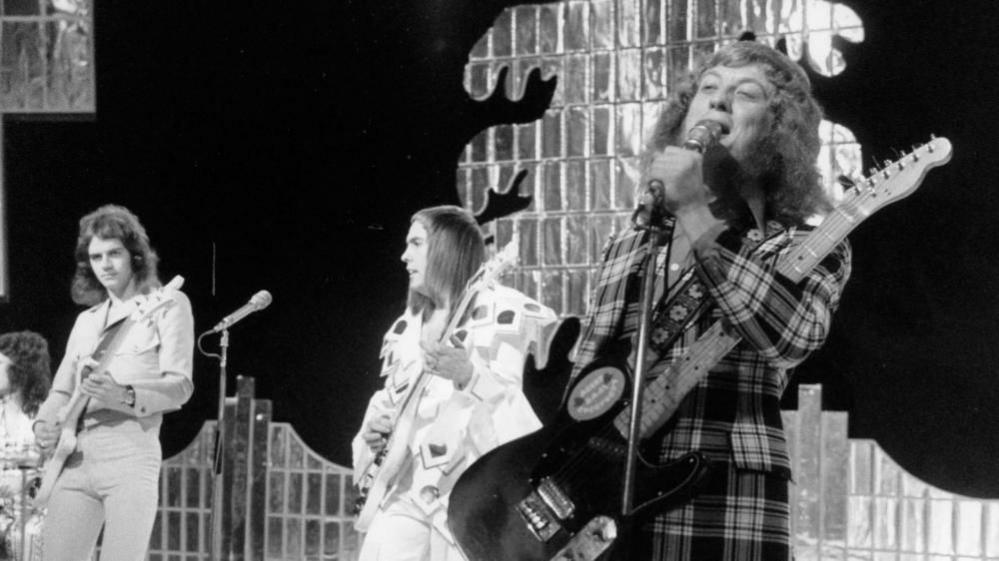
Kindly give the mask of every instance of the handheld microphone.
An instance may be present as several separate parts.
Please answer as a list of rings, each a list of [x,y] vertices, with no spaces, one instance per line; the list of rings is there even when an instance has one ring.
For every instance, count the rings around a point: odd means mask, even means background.
[[[665,187],[661,180],[653,179],[648,182],[645,192],[640,196],[638,205],[631,219],[637,229],[647,228],[651,225],[661,223],[664,218],[660,210],[664,208],[663,201]],[[717,142],[725,131],[725,127],[717,121],[705,119],[697,122],[688,132],[682,148],[703,154],[706,149]]]
[[[217,333],[227,329],[244,318],[251,313],[264,309],[272,303],[272,295],[266,290],[261,290],[252,296],[248,302],[231,314],[222,319],[210,332]]]
[[[682,146],[685,149],[694,151],[703,154],[706,149],[718,141],[721,135],[725,132],[724,127],[721,123],[711,120],[700,120],[687,132],[687,137]]]

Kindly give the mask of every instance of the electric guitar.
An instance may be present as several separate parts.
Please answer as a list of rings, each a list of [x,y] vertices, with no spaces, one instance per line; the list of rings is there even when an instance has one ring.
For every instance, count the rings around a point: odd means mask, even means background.
[[[90,397],[82,394],[78,383],[68,403],[59,411],[58,420],[62,427],[59,438],[50,458],[44,464],[42,480],[31,505],[37,510],[45,507],[69,456],[76,450],[78,422],[90,401]],[[134,311],[125,318],[106,344],[99,345],[93,356],[97,358],[98,364],[92,368],[86,367],[82,373],[81,380],[92,374],[105,372],[128,335],[132,327],[140,323],[159,310],[174,304],[174,294],[184,283],[183,277],[175,276],[168,284],[149,294],[139,303]]]
[[[448,523],[461,550],[470,561],[503,561],[594,560],[608,550],[617,537],[620,482],[624,473],[630,407],[628,402],[629,370],[618,358],[600,357],[581,371],[554,421],[535,432],[495,448],[470,466],[461,476],[449,496]],[[949,140],[936,137],[868,177],[816,228],[777,264],[777,272],[797,283],[858,225],[877,209],[914,192],[930,169],[948,162],[952,154]],[[669,421],[686,395],[741,340],[719,321],[696,341],[692,348],[645,388],[643,395],[640,438],[647,438]],[[654,507],[665,508],[685,500],[696,491],[696,484],[706,469],[706,460],[694,451],[669,463],[655,467],[640,460],[635,484],[633,516]]]
[[[365,532],[409,457],[414,421],[419,400],[433,376],[423,369],[410,384],[394,411],[389,414],[393,417],[393,430],[388,434],[385,446],[364,466],[358,470],[359,476],[356,482],[358,493],[354,509],[357,516],[354,527],[361,532]],[[465,319],[478,293],[495,285],[498,279],[516,263],[517,241],[513,240],[509,243],[490,260],[482,265],[466,284],[457,305],[450,313],[448,322],[439,341],[448,341]]]

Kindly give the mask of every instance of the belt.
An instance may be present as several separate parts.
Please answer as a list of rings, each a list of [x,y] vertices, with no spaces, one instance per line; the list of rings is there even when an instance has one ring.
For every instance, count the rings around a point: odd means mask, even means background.
[[[89,411],[81,416],[77,425],[77,431],[82,432],[96,428],[102,425],[109,425],[118,423],[127,420],[129,416],[121,412],[108,409],[99,409],[101,410]]]

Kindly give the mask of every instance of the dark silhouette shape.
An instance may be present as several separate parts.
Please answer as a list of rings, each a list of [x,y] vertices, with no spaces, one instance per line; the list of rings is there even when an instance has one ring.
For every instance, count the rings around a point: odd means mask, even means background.
[[[528,174],[527,170],[519,170],[511,180],[507,188],[502,192],[490,188],[486,193],[486,201],[483,209],[474,214],[478,224],[484,224],[501,217],[511,215],[527,208],[532,203],[532,197],[520,195],[519,190],[521,184]]]

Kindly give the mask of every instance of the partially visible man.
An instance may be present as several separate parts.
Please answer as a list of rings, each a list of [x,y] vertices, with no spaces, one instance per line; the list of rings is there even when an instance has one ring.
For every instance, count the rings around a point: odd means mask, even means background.
[[[816,166],[820,143],[818,128],[822,115],[804,71],[784,55],[762,44],[743,41],[721,48],[675,90],[660,117],[646,155],[643,185],[662,183],[653,215],[675,216],[675,228],[660,253],[664,266],[656,293],[669,298],[683,272],[692,267],[710,295],[711,306],[671,347],[659,354],[648,371],[650,378],[660,374],[712,324],[722,319],[742,339],[685,398],[670,422],[644,445],[656,461],[668,461],[697,449],[714,464],[692,502],[656,515],[642,527],[636,559],[674,560],[753,561],[790,559],[788,485],[790,465],[780,414],[780,397],[788,383],[789,371],[825,342],[832,317],[850,273],[850,249],[844,241],[797,285],[775,272],[774,265],[809,233],[804,220],[829,209]],[[646,231],[622,232],[607,246],[586,328],[577,353],[574,377],[596,357],[632,346],[638,326],[640,274],[644,265]],[[717,146],[704,154],[681,147],[692,128],[705,121],[722,131]]]
[[[156,288],[161,287],[157,272],[158,258],[138,217],[122,206],[106,205],[81,218],[75,255],[77,266],[71,289],[74,302],[91,307],[79,314],[67,342],[65,355],[56,373],[50,393],[40,409],[33,428],[39,445],[46,450],[56,445],[61,429],[60,412],[77,388],[90,401],[79,423],[77,444],[51,494],[43,531],[45,561],[89,561],[102,527],[101,561],[139,561],[144,560],[156,512],[161,455],[159,433],[163,413],[180,408],[193,393],[192,370],[194,334],[190,301],[181,291],[174,292],[172,304],[157,309],[149,319],[131,325],[105,369],[88,373],[99,361],[94,356]]]
[[[384,387],[371,398],[360,430],[353,442],[353,462],[357,480],[382,450],[398,423],[409,423],[411,440],[392,444],[406,447],[406,462],[398,472],[369,524],[360,555],[360,561],[459,561],[463,559],[446,524],[447,500],[455,481],[472,462],[496,446],[540,428],[540,424],[521,390],[523,367],[529,350],[543,348],[544,335],[556,320],[555,312],[514,290],[496,284],[476,293],[473,304],[465,311],[458,309],[466,285],[483,263],[485,249],[480,230],[471,214],[455,206],[439,206],[422,210],[413,215],[402,259],[409,274],[409,296],[407,310],[386,333],[381,352]],[[429,375],[424,390],[412,396],[416,401],[414,418],[398,420],[401,401],[420,377]],[[458,327],[453,333],[446,330],[452,319]]]
[[[2,460],[0,467],[0,559],[29,559],[38,554],[37,539],[32,539],[39,534],[42,517],[27,506],[25,499],[36,480],[32,467],[37,465],[41,455],[31,427],[41,403],[46,398],[52,377],[48,343],[41,334],[31,331],[0,333],[0,444]]]

